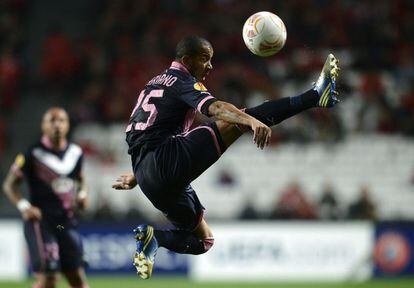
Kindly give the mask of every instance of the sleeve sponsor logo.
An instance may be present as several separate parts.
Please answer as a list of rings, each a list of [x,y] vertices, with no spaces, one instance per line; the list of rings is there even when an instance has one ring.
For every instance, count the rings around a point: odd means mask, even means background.
[[[23,167],[25,163],[25,158],[23,154],[18,154],[16,157],[14,164],[19,168],[23,168]]]
[[[207,88],[200,82],[196,82],[198,83],[195,83],[193,87],[194,87],[194,89],[198,91],[205,92],[207,91]]]

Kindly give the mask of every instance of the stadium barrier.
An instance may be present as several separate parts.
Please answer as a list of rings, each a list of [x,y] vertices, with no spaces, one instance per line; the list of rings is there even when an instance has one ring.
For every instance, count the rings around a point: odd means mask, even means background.
[[[376,225],[375,238],[376,238],[374,250],[374,264],[375,262],[374,273],[375,277],[412,276],[414,275],[414,259],[413,255],[414,251],[414,226],[412,222],[396,223],[389,222],[387,223],[380,223]]]
[[[269,221],[265,222],[238,222],[223,224],[211,224],[215,238],[215,246],[205,255],[193,256],[172,253],[159,248],[153,275],[188,275],[193,279],[200,281],[233,281],[237,279],[241,281],[272,281],[276,282],[327,281],[332,282],[368,280],[372,277],[414,276],[414,223],[380,223],[376,224],[365,222],[300,222],[292,221],[286,222]],[[132,255],[135,249],[135,245],[131,231],[132,223],[85,223],[80,226],[80,231],[83,237],[86,259],[89,264],[87,274],[128,274],[135,273],[132,263]],[[28,261],[21,220],[2,220],[0,225],[0,280],[14,280],[19,281],[27,277],[29,269]]]
[[[0,280],[17,281],[21,281],[27,277],[27,266],[26,249],[23,232],[23,226],[21,220],[4,220],[0,220]]]
[[[372,274],[372,251],[374,243],[374,230],[372,224],[363,222],[353,223],[284,222],[253,222],[249,223],[236,223],[229,225],[212,225],[215,237],[215,245],[212,250],[202,256],[191,258],[190,275],[194,280],[223,281],[233,281],[237,279],[241,281],[285,281],[299,282],[306,281],[329,281],[368,280]]]
[[[81,224],[80,231],[83,237],[83,242],[85,253],[85,258],[87,265],[86,273],[91,274],[120,274],[127,273],[132,274],[137,272],[132,264],[133,262],[133,255],[135,248],[134,234],[131,232],[134,225],[125,223],[108,224],[101,223],[97,224]],[[186,275],[188,270],[188,265],[187,256],[170,252],[165,249],[160,249],[157,254],[156,264],[154,267],[154,274],[163,274]]]

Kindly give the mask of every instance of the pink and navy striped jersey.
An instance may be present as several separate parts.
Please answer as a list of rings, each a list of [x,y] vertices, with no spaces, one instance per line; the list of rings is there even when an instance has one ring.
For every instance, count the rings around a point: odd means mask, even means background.
[[[127,129],[126,128],[127,135],[126,140],[129,146],[129,153],[142,156],[154,149],[165,141],[168,137],[180,134],[187,131],[191,125],[197,111],[198,111],[208,116],[208,106],[217,100],[207,90],[204,85],[191,75],[187,69],[180,63],[174,61],[169,69],[149,81],[140,93],[135,107],[132,112]]]

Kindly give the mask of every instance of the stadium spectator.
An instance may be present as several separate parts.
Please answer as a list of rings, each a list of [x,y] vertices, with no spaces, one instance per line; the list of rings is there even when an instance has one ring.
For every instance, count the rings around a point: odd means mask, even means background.
[[[376,208],[374,203],[370,195],[369,188],[367,185],[363,185],[360,189],[360,194],[358,199],[349,206],[348,211],[348,217],[349,219],[360,220],[375,220],[377,219]]]
[[[231,169],[225,168],[219,171],[218,180],[217,180],[219,185],[228,186],[232,186],[236,184],[237,182],[234,175],[231,171]]]
[[[240,213],[238,217],[238,219],[243,220],[256,220],[261,218],[259,213],[253,204],[253,200],[251,196],[247,196],[246,198],[245,205]]]
[[[8,112],[13,111],[17,103],[20,78],[21,78],[21,69],[18,61],[13,54],[13,49],[11,46],[7,46],[0,50],[0,110],[4,113]]]
[[[40,69],[40,75],[46,80],[48,85],[53,86],[61,84],[65,84],[74,77],[79,65],[78,61],[78,57],[75,52],[72,42],[66,33],[58,26],[53,26],[42,45]]]
[[[3,154],[5,151],[7,143],[6,142],[7,137],[6,136],[6,124],[3,118],[3,117],[0,116],[0,158],[3,159]]]
[[[87,190],[85,180],[82,173],[82,150],[78,145],[68,142],[66,136],[69,130],[69,119],[66,111],[61,108],[50,108],[44,114],[41,125],[43,134],[40,141],[31,146],[24,154],[19,154],[11,168],[3,184],[4,192],[20,212],[24,222],[24,232],[30,255],[32,266],[37,282],[33,287],[39,288],[46,287],[54,288],[57,284],[59,269],[64,274],[71,287],[87,288],[83,264],[83,250],[80,236],[76,230],[77,222],[74,214],[77,209],[84,210],[87,206]],[[23,198],[19,187],[23,178],[27,181],[29,188],[29,200]]]
[[[317,213],[315,207],[307,200],[303,191],[299,183],[295,181],[289,184],[287,188],[283,191],[275,206],[275,207],[270,216],[271,219],[281,219],[292,220],[296,219],[307,220],[317,219]]]
[[[411,83],[407,92],[403,94],[400,100],[399,106],[397,107],[397,111],[396,116],[398,120],[400,130],[406,135],[413,137],[414,135],[414,84]]]
[[[84,87],[78,98],[74,104],[71,113],[75,122],[79,123],[98,122],[102,120],[102,116],[100,115],[102,111],[101,107],[103,99],[106,99],[105,94],[105,85],[100,81],[97,80],[88,82]]]
[[[410,181],[411,185],[413,185],[414,187],[414,170],[413,168],[413,172],[412,172]]]
[[[94,215],[94,220],[101,221],[112,221],[115,219],[116,219],[115,215],[108,201],[109,200],[100,200],[99,206],[98,207]],[[101,199],[103,199],[102,196]]]
[[[339,206],[334,188],[331,183],[326,183],[324,186],[321,197],[318,204],[319,211],[319,215],[320,219],[327,220],[336,220],[342,218],[342,212]]]

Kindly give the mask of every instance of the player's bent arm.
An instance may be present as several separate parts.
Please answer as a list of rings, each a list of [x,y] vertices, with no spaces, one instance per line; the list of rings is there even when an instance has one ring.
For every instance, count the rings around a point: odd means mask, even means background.
[[[222,101],[215,101],[208,107],[208,111],[210,115],[215,117],[218,119],[234,124],[239,124],[246,125],[250,127],[253,120],[255,120],[253,117],[241,111],[236,107],[232,104]]]
[[[31,205],[29,201],[22,197],[22,195],[19,189],[19,186],[21,182],[21,178],[18,177],[10,170],[3,183],[3,189],[5,194],[11,202],[15,205],[22,215],[25,220],[41,220],[41,212],[38,208]]]
[[[21,181],[21,179],[14,174],[10,170],[3,183],[3,190],[5,194],[12,203],[17,206],[17,205],[23,198],[21,193],[19,189],[19,185]]]
[[[210,115],[215,117],[218,119],[228,122],[228,123],[245,125],[250,126],[254,133],[253,139],[257,146],[262,149],[269,144],[271,135],[271,130],[268,126],[251,116],[243,112],[233,105],[229,103],[222,101],[215,101],[208,107],[208,111]]]

